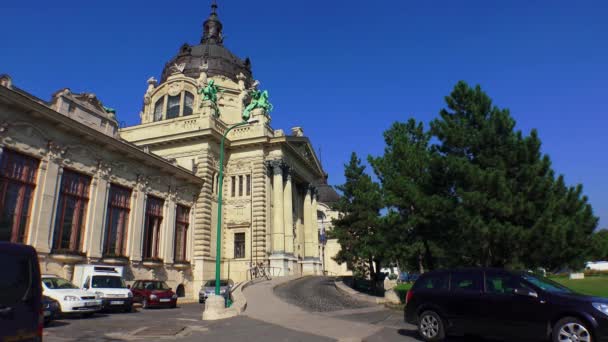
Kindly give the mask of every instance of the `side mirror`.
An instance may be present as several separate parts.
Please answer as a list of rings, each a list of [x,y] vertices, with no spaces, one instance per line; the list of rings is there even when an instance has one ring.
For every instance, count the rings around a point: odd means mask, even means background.
[[[131,285],[130,284],[126,286],[128,287],[126,288],[131,289]]]
[[[538,298],[538,294],[534,291],[529,289],[523,288],[516,288],[514,291],[515,294],[518,295],[530,297],[534,298]]]

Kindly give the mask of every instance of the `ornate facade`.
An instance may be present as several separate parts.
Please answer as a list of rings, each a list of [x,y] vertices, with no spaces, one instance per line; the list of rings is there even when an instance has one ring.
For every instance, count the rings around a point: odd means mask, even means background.
[[[0,239],[31,244],[39,250],[43,272],[62,274],[69,279],[75,263],[121,263],[128,266],[127,280],[152,277],[165,280],[174,288],[181,286],[189,296],[195,297],[203,282],[215,277],[217,206],[221,138],[231,126],[242,121],[242,114],[260,83],[253,78],[250,60],[237,58],[223,45],[222,26],[213,5],[211,16],[203,23],[203,35],[199,45],[182,45],[175,57],[166,64],[158,81],[152,77],[148,80],[138,125],[119,129],[114,111],[106,107],[92,94],[75,94],[66,89],[57,92],[50,103],[43,101],[13,86],[9,76],[0,77],[0,116],[1,186],[14,186],[18,194],[16,202],[1,202]],[[298,274],[318,274],[323,271],[322,250],[319,244],[318,208],[326,191],[319,193],[315,184],[324,184],[327,176],[302,128],[293,126],[289,135],[272,127],[269,110],[251,109],[250,123],[234,129],[226,136],[224,169],[221,250],[222,277],[238,281],[248,279],[251,265],[262,263],[276,276]],[[198,92],[212,84],[218,87],[217,101],[205,100]]]

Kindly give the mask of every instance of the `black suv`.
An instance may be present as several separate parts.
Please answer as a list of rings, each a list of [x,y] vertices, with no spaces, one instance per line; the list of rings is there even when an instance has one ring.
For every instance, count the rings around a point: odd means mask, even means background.
[[[548,340],[564,342],[585,342],[608,341],[608,299],[580,295],[565,287],[548,279],[529,273],[508,271],[500,269],[475,269],[435,271],[421,275],[406,296],[405,321],[417,325],[421,337],[426,341],[441,341],[449,334],[462,335],[467,334],[487,337],[520,340]]]

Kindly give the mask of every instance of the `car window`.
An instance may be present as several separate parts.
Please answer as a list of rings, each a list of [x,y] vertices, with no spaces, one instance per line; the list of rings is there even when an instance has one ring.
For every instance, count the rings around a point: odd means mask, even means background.
[[[486,273],[485,286],[487,293],[494,294],[513,294],[516,288],[525,288],[530,289],[522,282],[519,277],[506,273]]]
[[[169,290],[169,288],[165,282],[155,281],[152,281],[148,282],[142,282],[143,288],[147,290]]]
[[[527,274],[522,274],[522,278],[543,290],[553,293],[573,293],[573,291],[566,287],[560,284],[546,278],[539,276],[531,274],[525,273]]]
[[[62,278],[56,278],[43,278],[42,281],[48,289],[77,289],[79,288],[67,280]]]
[[[206,282],[204,286],[207,287],[215,287],[215,280],[210,280]],[[220,280],[220,287],[224,287],[229,285],[229,281],[225,280]]]
[[[415,290],[426,289],[442,289],[447,290],[449,287],[449,273],[440,273],[438,274],[432,274],[423,276],[415,283],[414,288]]]
[[[115,276],[93,276],[92,279],[92,288],[126,288],[126,285],[122,279],[122,278]]]
[[[30,257],[27,255],[19,255],[17,256],[11,256],[11,258],[3,261],[2,268],[2,275],[0,278],[0,305],[13,305],[28,298],[33,279],[32,278],[33,268]]]
[[[460,272],[453,272],[451,276],[451,287],[452,291],[459,292],[481,292],[482,288],[482,273],[479,271],[464,271]]]

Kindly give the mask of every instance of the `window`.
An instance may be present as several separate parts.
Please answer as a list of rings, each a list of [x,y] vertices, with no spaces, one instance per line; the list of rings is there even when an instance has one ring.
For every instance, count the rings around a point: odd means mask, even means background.
[[[438,274],[431,274],[422,276],[415,284],[415,290],[424,289],[438,289],[447,290],[449,287],[449,273],[440,273]]]
[[[520,288],[529,288],[520,281],[519,277],[506,273],[496,273],[486,272],[485,283],[487,293],[496,294],[513,294],[515,289]]]
[[[125,256],[126,238],[127,234],[126,234],[130,209],[130,204],[131,190],[123,187],[112,184],[110,190],[107,209],[106,228],[104,244],[104,255]]]
[[[239,196],[242,197],[243,195],[243,176],[241,176],[243,175],[239,176]]]
[[[211,187],[212,193],[216,193],[215,184],[216,186],[216,177],[215,173],[213,173],[211,179]]]
[[[91,287],[94,288],[127,288],[126,284],[122,278],[117,276],[92,276]]]
[[[234,236],[234,258],[236,259],[241,258],[245,258],[245,233],[235,233]]]
[[[251,175],[246,175],[246,196],[250,196],[251,194]]]
[[[219,173],[216,173],[215,176],[215,193],[217,194],[219,190],[220,183],[219,182]]]
[[[192,93],[188,92],[184,92],[184,103],[183,116],[185,116],[193,114],[193,108],[194,96]]]
[[[231,196],[234,197],[236,196],[236,178],[237,177],[233,176],[231,178]]]
[[[21,243],[25,242],[26,230],[29,219],[29,211],[35,186],[37,172],[39,160],[5,149],[0,156],[0,241],[9,241],[15,243]]]
[[[176,95],[178,96],[168,96],[167,109],[166,119],[170,119],[175,118],[179,116],[180,108],[180,95]]]
[[[159,242],[161,222],[163,218],[162,213],[164,202],[163,200],[155,197],[149,196],[147,200],[146,209],[146,213],[144,231],[143,259],[154,259],[159,258]]]
[[[89,195],[90,177],[73,171],[64,170],[61,181],[61,190],[56,215],[53,243],[53,249],[56,251],[60,250],[76,252],[80,251],[86,218]]]
[[[186,261],[187,259],[186,253],[187,245],[187,234],[189,226],[189,219],[190,209],[187,207],[178,204],[176,212],[176,231],[174,251],[174,261]]]
[[[164,107],[164,97],[163,97],[156,101],[154,112],[154,121],[158,121],[162,120],[163,113]]]
[[[549,279],[531,274],[522,274],[522,278],[529,282],[545,291],[553,293],[572,293],[573,291],[566,287]]]
[[[452,273],[451,281],[451,285],[452,291],[463,292],[480,292],[482,289],[482,273],[479,271],[463,271],[461,272],[456,272]]]

